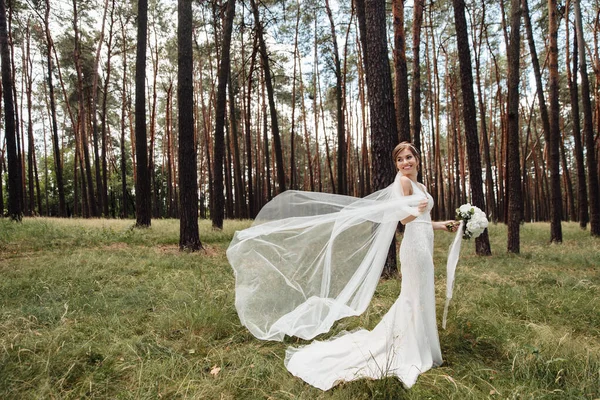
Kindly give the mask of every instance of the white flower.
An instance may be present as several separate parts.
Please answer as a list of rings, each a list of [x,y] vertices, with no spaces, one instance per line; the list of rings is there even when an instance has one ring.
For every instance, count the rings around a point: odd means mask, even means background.
[[[479,229],[479,227],[475,221],[469,221],[466,225],[467,230],[473,232],[478,229]]]
[[[465,204],[459,207],[458,211],[462,214],[465,215],[467,215],[471,213],[473,207],[468,203]]]
[[[488,226],[488,221],[484,212],[477,207],[468,203],[459,207],[456,211],[456,218],[464,221],[465,227],[463,233],[463,238],[467,239],[480,236]]]

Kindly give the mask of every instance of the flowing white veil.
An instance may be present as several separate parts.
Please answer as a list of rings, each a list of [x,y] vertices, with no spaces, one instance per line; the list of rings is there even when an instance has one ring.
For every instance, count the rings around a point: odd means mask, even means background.
[[[236,281],[236,295],[235,304],[241,321],[257,338],[265,340],[283,340],[285,335],[309,339],[328,331],[335,321],[348,316],[359,315],[367,308],[379,280],[398,221],[410,215],[418,216],[417,207],[424,195],[403,196],[398,173],[394,182],[389,186],[364,198],[302,191],[287,191],[277,196],[262,209],[250,228],[236,232],[227,252],[228,259],[234,270]]]

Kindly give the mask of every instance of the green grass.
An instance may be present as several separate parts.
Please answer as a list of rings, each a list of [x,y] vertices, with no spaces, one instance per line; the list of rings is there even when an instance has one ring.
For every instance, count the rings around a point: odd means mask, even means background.
[[[249,225],[249,221],[226,221],[224,231],[212,231],[209,221],[201,221],[201,238],[207,251],[198,253],[178,252],[178,220],[154,220],[150,229],[133,229],[133,221],[37,219],[25,219],[21,225],[0,218],[0,399],[77,399],[82,397],[120,399],[590,399],[600,399],[600,239],[592,238],[575,224],[563,224],[564,244],[549,244],[549,224],[525,224],[521,231],[521,255],[506,254],[506,227],[499,225],[490,227],[493,257],[476,257],[472,243],[464,243],[446,330],[439,330],[445,364],[422,375],[413,389],[407,390],[394,378],[375,381],[365,380],[344,384],[324,393],[289,375],[282,363],[286,347],[300,342],[289,338],[283,343],[258,341],[240,325],[234,307],[234,278],[224,254],[234,231]],[[389,279],[379,285],[371,306],[364,315],[338,322],[332,333],[361,326],[372,328],[398,296],[399,281]],[[437,231],[435,256],[438,315],[441,319],[445,288],[445,258],[451,237]]]

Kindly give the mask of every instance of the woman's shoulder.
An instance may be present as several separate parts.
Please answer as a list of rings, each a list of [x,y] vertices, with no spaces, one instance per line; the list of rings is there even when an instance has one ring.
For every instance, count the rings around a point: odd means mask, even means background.
[[[402,188],[403,192],[404,195],[407,196],[413,194],[413,183],[411,179],[405,176],[401,176],[400,179],[400,184]]]

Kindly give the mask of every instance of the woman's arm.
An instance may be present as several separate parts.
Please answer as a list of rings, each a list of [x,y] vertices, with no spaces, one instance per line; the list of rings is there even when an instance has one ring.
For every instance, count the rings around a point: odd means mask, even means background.
[[[420,215],[421,214],[426,211],[428,204],[428,200],[421,200],[417,208],[417,209]],[[399,221],[404,225],[416,219],[418,217],[411,215]]]
[[[403,175],[400,179],[401,188],[404,196],[409,196],[413,194],[412,184],[409,178]],[[423,213],[426,209],[429,202],[425,199],[419,203],[418,210],[419,214]],[[399,221],[404,225],[416,219],[416,216],[411,215]]]
[[[457,221],[453,220],[448,220],[446,221],[432,221],[432,225],[434,230],[441,230],[449,232],[455,232],[458,227],[459,223]]]

